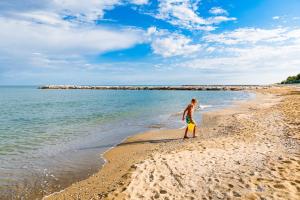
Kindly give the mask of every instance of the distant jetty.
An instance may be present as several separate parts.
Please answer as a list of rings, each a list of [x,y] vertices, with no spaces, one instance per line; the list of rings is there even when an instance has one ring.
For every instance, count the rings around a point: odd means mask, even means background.
[[[40,86],[39,89],[75,89],[96,90],[204,90],[206,91],[211,90],[216,91],[220,90],[227,91],[225,90],[236,91],[243,90],[260,89],[272,87],[270,85],[266,85],[262,86],[263,85],[192,85],[170,86],[89,86],[67,85],[46,85],[44,86]]]

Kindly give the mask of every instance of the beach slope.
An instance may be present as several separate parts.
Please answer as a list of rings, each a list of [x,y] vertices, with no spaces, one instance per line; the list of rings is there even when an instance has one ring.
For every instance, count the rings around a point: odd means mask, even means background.
[[[206,113],[196,139],[182,140],[182,130],[174,130],[152,131],[131,137],[115,148],[107,152],[104,156],[108,161],[99,172],[88,179],[74,184],[62,192],[54,194],[44,199],[300,199],[300,89],[295,87],[274,87],[272,88],[255,90],[257,96],[254,100],[238,103],[234,106],[227,109]]]

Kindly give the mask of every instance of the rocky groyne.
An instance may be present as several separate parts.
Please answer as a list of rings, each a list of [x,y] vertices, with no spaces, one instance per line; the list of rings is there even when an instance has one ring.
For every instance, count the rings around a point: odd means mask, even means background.
[[[264,86],[260,85],[192,85],[172,86],[88,86],[68,85],[46,85],[44,86],[40,86],[39,89],[76,89],[97,90],[215,90],[213,91],[222,90],[226,90],[235,91],[244,90],[255,89],[268,88],[271,86],[267,85]]]

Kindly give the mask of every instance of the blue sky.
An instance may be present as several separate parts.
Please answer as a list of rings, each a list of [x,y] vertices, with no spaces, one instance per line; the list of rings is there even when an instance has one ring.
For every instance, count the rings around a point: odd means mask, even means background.
[[[279,82],[288,76],[300,73],[300,0],[294,0],[178,0],[26,0],[1,0],[0,8],[0,85],[80,84],[100,85],[129,84],[264,84]]]

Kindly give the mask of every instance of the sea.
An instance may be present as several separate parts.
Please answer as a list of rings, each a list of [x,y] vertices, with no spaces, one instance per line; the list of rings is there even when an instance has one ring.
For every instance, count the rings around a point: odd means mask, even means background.
[[[243,91],[166,91],[144,90],[42,90],[35,86],[0,86],[0,199],[35,199],[63,189],[74,182],[84,179],[96,172],[103,165],[104,161],[101,156],[106,151],[123,141],[126,137],[149,130],[158,129],[173,129],[184,128],[185,124],[181,119],[182,112],[193,97],[200,101],[194,116],[196,120],[200,125],[202,113],[231,106],[237,101],[253,98],[254,94]]]

